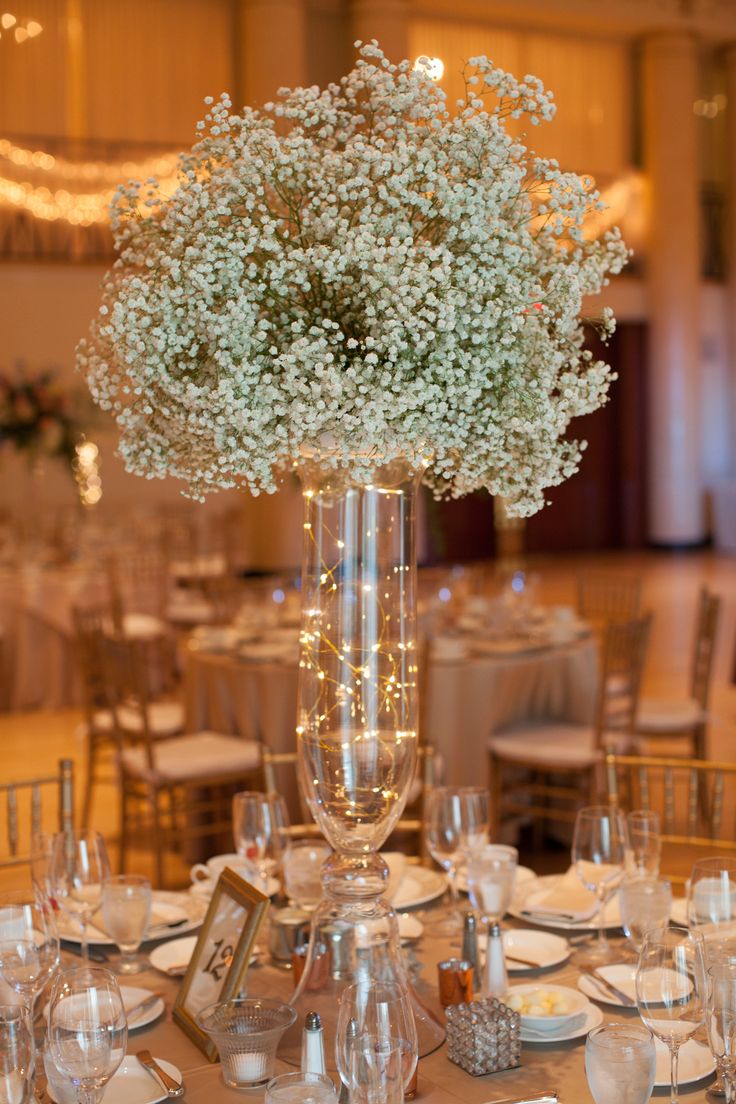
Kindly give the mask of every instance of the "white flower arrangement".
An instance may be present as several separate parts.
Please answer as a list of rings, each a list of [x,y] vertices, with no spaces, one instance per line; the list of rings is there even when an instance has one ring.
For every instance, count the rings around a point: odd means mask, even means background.
[[[613,374],[584,348],[580,312],[583,295],[596,293],[625,262],[628,253],[616,231],[595,242],[583,235],[585,216],[601,202],[589,179],[561,171],[556,162],[537,157],[505,129],[508,118],[551,119],[553,99],[534,76],[520,82],[484,57],[471,58],[465,69],[466,97],[451,114],[441,89],[421,70],[389,63],[375,43],[362,47],[357,65],[338,85],[281,90],[278,102],[234,115],[226,94],[209,108],[192,153],[182,157],[178,191],[164,198],[153,179],[119,188],[111,208],[119,258],[104,283],[103,303],[89,339],[79,345],[78,362],[100,407],[113,411],[122,432],[120,449],[129,470],[149,477],[178,476],[198,498],[213,489],[243,485],[254,493],[275,490],[279,471],[309,452],[367,477],[372,459],[405,456],[417,468],[432,457],[424,477],[437,494],[458,496],[483,486],[509,500],[518,514],[531,514],[545,503],[544,491],[576,471],[583,444],[562,439],[571,419],[603,404]],[[614,319],[605,311],[600,328],[610,333]]]

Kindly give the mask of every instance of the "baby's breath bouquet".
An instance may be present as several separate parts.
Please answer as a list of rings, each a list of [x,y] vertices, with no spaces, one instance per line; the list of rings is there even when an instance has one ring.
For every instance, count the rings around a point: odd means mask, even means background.
[[[508,120],[527,116],[532,124],[553,117],[553,100],[535,77],[519,81],[480,56],[465,65],[466,96],[452,113],[427,72],[389,63],[375,43],[362,47],[356,67],[336,85],[282,90],[276,103],[234,114],[227,95],[210,106],[192,152],[182,158],[178,191],[162,197],[154,180],[121,187],[113,202],[113,227],[120,256],[104,283],[103,306],[77,357],[99,405],[114,412],[122,433],[120,449],[130,471],[153,477],[178,476],[197,497],[213,489],[243,485],[255,493],[274,490],[279,471],[308,454],[367,478],[373,463],[401,455],[418,468],[430,457],[425,479],[438,494],[461,495],[483,486],[511,501],[519,515],[541,508],[545,490],[575,472],[581,443],[563,439],[571,419],[605,402],[612,372],[584,349],[580,313],[583,295],[596,293],[625,262],[627,252],[617,232],[593,242],[582,233],[586,214],[600,202],[590,182],[533,153],[507,129]],[[613,318],[604,311],[600,328],[611,331]]]

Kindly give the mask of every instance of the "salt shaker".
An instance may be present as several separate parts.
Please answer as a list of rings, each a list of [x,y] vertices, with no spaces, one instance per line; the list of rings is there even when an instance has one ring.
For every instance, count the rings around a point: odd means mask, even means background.
[[[471,963],[473,967],[473,986],[474,992],[479,992],[481,988],[481,979],[477,937],[477,927],[476,916],[471,912],[467,912],[464,921],[462,952],[462,959]]]
[[[486,961],[485,974],[482,992],[484,998],[494,997],[501,1000],[505,999],[508,989],[508,980],[500,925],[495,922],[489,925],[488,938],[486,952]]]
[[[302,1072],[326,1075],[324,1044],[324,1033],[319,1014],[315,1012],[307,1012],[302,1040],[301,1067]]]

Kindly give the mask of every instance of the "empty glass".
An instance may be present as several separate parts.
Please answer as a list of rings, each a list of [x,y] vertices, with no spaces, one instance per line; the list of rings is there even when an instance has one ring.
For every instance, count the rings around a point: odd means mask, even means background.
[[[671,1058],[671,1104],[678,1104],[678,1056],[681,1045],[689,1039],[704,1025],[706,1016],[706,982],[703,938],[701,933],[677,927],[650,928],[644,935],[636,973],[636,988],[637,1004],[642,1022],[669,1047]]]
[[[332,854],[332,850],[329,845],[318,840],[301,840],[291,843],[284,854],[282,862],[285,891],[291,902],[299,907],[310,909],[318,904],[322,895],[322,885],[321,874],[323,865]]]
[[[335,1054],[338,1070],[343,1081],[351,1092],[361,1087],[356,1079],[374,1077],[389,1062],[388,1051],[396,1052],[401,1099],[415,1072],[418,1056],[418,1038],[410,998],[406,989],[394,983],[381,983],[368,979],[346,987],[341,994],[335,1042]],[[366,1054],[362,1050],[358,1065],[363,1072],[356,1067],[356,1050],[365,1047],[361,1040],[369,1039]],[[383,1090],[394,1092],[396,1087],[385,1069],[385,1077],[392,1082],[383,1086]],[[374,1059],[371,1051],[379,1040],[382,1046]]]
[[[115,941],[121,952],[119,960],[111,963],[111,967],[121,974],[133,974],[143,969],[147,963],[145,957],[137,954],[150,918],[152,896],[151,883],[143,877],[134,875],[117,875],[109,878],[103,883],[102,896],[102,914],[108,935]]]
[[[585,1069],[589,1087],[596,1104],[645,1104],[650,1098],[655,1079],[656,1061],[656,1051],[653,1035],[646,1027],[635,1023],[611,1023],[594,1028],[587,1036],[585,1051]]]
[[[693,865],[688,885],[688,922],[690,926],[698,928],[707,940],[714,938],[723,939],[727,934],[736,935],[736,859],[725,857],[713,857],[699,860]]]
[[[55,983],[49,1007],[48,1049],[58,1071],[75,1085],[79,1104],[99,1104],[106,1085],[120,1065],[125,1055],[127,1040],[127,1022],[122,998],[116,978],[108,970],[84,966],[64,972]]]
[[[628,874],[636,874],[657,877],[659,873],[662,843],[661,838],[661,823],[659,814],[651,810],[637,810],[629,813],[626,819],[629,844],[626,855],[626,870]]]
[[[399,1039],[382,1035],[360,1034],[355,1040],[351,1048],[350,1098],[356,1104],[403,1104],[404,1090],[402,1049]]]
[[[0,975],[20,995],[33,1022],[35,1000],[58,968],[60,954],[59,938],[50,904],[30,890],[0,893]]]
[[[605,935],[605,907],[619,886],[623,874],[627,841],[626,824],[621,811],[609,806],[593,806],[580,809],[576,818],[572,849],[572,858],[578,876],[585,886],[597,896],[599,902],[598,921],[598,938],[596,948],[588,953],[588,957],[599,962],[611,961],[612,952]]]
[[[48,881],[53,903],[65,913],[80,929],[83,958],[88,959],[88,941],[87,930],[90,919],[101,903],[103,883],[109,879],[111,871],[104,840],[98,831],[72,831],[57,834],[54,838],[53,849],[48,872]]]
[[[732,1104],[736,1099],[736,963],[721,962],[710,967],[707,979],[706,1024],[710,1048],[717,1063],[719,1077],[722,1082],[728,1104]]]
[[[672,890],[669,882],[652,877],[635,875],[624,877],[619,890],[619,908],[624,931],[638,953],[644,934],[650,927],[665,927],[669,920],[672,906]]]
[[[243,792],[234,795],[232,806],[233,838],[236,850],[257,872],[265,887],[276,871],[288,842],[288,814],[284,800],[279,795],[256,792]]]
[[[29,1104],[33,1099],[33,1043],[31,1029],[31,1022],[25,1009],[18,1005],[0,1005],[0,1104]]]
[[[486,922],[500,922],[508,909],[513,895],[519,853],[513,848],[495,845],[488,845],[471,855],[467,868],[467,878],[468,890],[472,904],[479,911]]]
[[[451,911],[437,930],[453,931],[462,921],[457,905],[459,898],[457,883],[458,864],[487,843],[489,809],[487,791],[479,787],[464,787],[460,788],[438,787],[430,792],[425,807],[424,818],[426,843],[431,855],[447,872],[451,896]]]

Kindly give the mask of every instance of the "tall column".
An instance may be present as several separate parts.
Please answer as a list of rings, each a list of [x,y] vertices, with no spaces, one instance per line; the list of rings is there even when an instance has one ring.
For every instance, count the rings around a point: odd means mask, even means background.
[[[727,196],[726,255],[729,302],[732,306],[736,301],[736,43],[731,43],[725,51],[726,85],[727,104],[726,113],[727,136],[726,140],[728,184]],[[736,310],[728,309],[729,341],[729,376],[730,425],[736,428]],[[736,431],[731,436],[730,472],[736,477]]]
[[[367,43],[376,38],[384,54],[393,62],[399,62],[408,56],[408,29],[409,17],[407,0],[352,0],[350,7],[350,25],[351,41],[360,40]]]
[[[294,87],[307,84],[307,55],[306,44],[307,20],[304,0],[236,0],[235,17],[235,55],[236,107],[241,105],[256,106],[274,99],[279,86]]]
[[[648,423],[649,481],[649,536],[653,543],[674,546],[700,543],[704,534],[703,522],[700,435],[701,398],[699,382],[700,210],[696,121],[692,106],[698,95],[696,39],[685,32],[668,32],[645,39],[642,58],[644,164],[649,186],[649,232],[647,263],[650,326]]]

